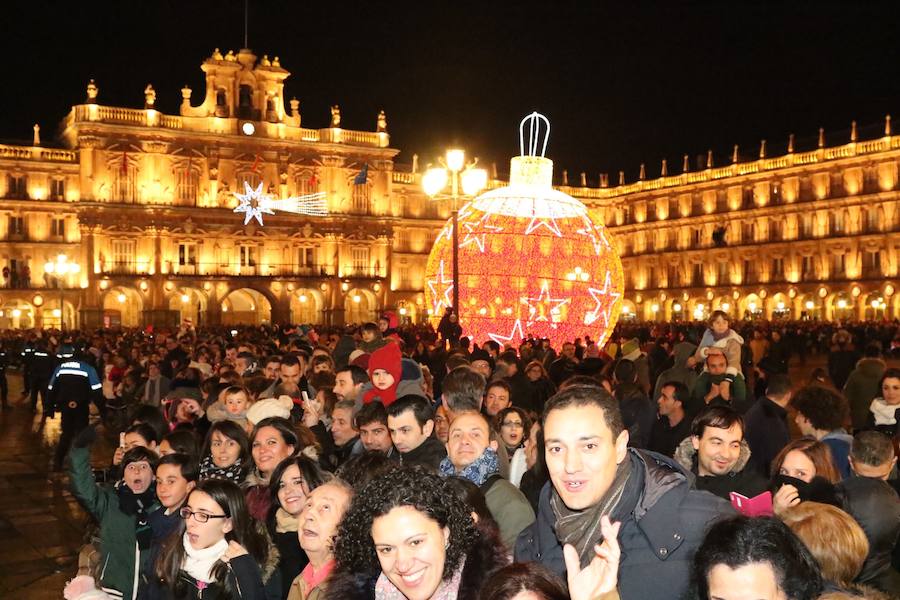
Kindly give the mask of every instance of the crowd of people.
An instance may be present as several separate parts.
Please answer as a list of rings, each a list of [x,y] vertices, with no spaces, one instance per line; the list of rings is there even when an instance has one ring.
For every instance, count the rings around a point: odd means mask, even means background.
[[[471,343],[448,314],[438,328],[399,326],[393,313],[357,327],[282,326],[3,333],[5,356],[20,364],[25,384],[24,406],[62,423],[52,469],[67,473],[72,489],[96,526],[80,554],[79,571],[63,593],[68,600],[220,598],[245,599],[519,600],[892,598],[900,596],[900,502],[896,463],[900,426],[900,370],[888,366],[900,347],[896,323],[735,323],[718,311],[703,324],[621,324],[603,347],[586,337],[553,349],[547,340],[527,338],[516,346]],[[787,365],[817,355],[828,357],[806,382],[792,379]],[[111,462],[98,468],[91,451],[100,434],[117,446]]]

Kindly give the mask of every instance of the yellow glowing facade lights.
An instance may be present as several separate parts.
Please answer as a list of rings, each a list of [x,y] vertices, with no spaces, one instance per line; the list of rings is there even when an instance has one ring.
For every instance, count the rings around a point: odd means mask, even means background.
[[[460,322],[464,334],[477,344],[490,340],[518,345],[526,334],[549,338],[554,347],[588,334],[602,345],[609,336],[621,312],[624,287],[622,265],[608,232],[601,224],[593,222],[584,204],[552,187],[553,162],[543,156],[549,134],[549,121],[535,112],[520,123],[520,156],[511,159],[510,186],[484,192],[459,210],[459,270]],[[435,326],[452,301],[452,226],[449,220],[438,236],[428,258],[425,275],[425,302]],[[446,184],[447,171],[442,175],[426,172],[422,182],[427,194],[437,194]],[[465,157],[447,152],[447,169],[463,168]],[[473,181],[480,184],[481,175],[472,175]]]
[[[117,297],[117,301],[120,303],[124,304],[127,298],[125,294],[123,293],[119,293]]]

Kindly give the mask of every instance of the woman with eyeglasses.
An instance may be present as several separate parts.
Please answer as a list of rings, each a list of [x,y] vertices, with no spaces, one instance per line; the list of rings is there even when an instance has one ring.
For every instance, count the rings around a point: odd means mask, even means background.
[[[525,410],[518,407],[511,406],[498,412],[494,420],[494,427],[504,445],[510,460],[510,482],[518,486],[522,476],[527,469],[525,452],[524,447],[531,424],[531,420]]]
[[[209,479],[201,482],[192,490],[180,512],[183,522],[166,541],[156,564],[156,574],[164,591],[163,597],[174,600],[210,598],[227,598],[247,600],[261,600],[268,597],[279,597],[281,590],[280,576],[277,569],[278,555],[267,536],[249,516],[243,493],[237,485],[229,481]]]

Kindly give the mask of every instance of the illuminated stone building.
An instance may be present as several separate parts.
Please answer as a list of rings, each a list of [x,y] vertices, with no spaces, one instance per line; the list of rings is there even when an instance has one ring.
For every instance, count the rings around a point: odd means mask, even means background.
[[[298,101],[283,98],[283,82],[289,75],[276,58],[258,57],[248,50],[223,54],[217,50],[202,63],[207,86],[199,102],[185,86],[178,116],[156,110],[156,91],[148,84],[142,110],[104,106],[98,84],[90,81],[84,101],[74,106],[62,124],[63,150],[41,147],[37,126],[32,146],[0,146],[0,252],[4,268],[0,301],[0,327],[69,326],[176,324],[188,319],[204,324],[277,321],[337,323],[368,321],[386,306],[402,308],[404,315],[414,319],[422,301],[421,280],[413,282],[404,251],[425,252],[442,215],[403,202],[405,195],[394,193],[393,158],[384,114],[373,116],[374,132],[343,130],[339,106],[332,107],[330,123],[324,128],[305,128]],[[264,228],[234,212],[234,190],[243,191],[245,182],[279,198],[325,191],[330,215],[321,217],[284,213],[265,217]],[[408,222],[397,239],[393,229],[401,219]]]
[[[645,180],[643,164],[639,182],[601,189],[561,188],[599,210],[616,238],[625,266],[627,295],[624,307],[634,320],[704,319],[711,310],[722,309],[737,317],[840,319],[876,319],[900,317],[900,299],[896,293],[900,220],[900,191],[898,185],[900,138],[891,135],[890,117],[886,118],[883,137],[861,141],[854,122],[846,144],[826,148],[823,130],[819,132],[818,149],[794,153],[792,136],[786,154],[768,158],[764,141],[757,160],[740,161],[736,150],[731,165],[714,168],[711,153],[705,169],[689,172],[687,156],[682,174],[668,175],[665,163],[660,178]]]
[[[143,109],[103,106],[99,86],[91,81],[83,102],[74,106],[62,124],[63,148],[42,147],[36,127],[33,145],[0,145],[0,328],[41,326],[172,325],[188,320],[203,324],[278,322],[347,323],[372,319],[383,309],[394,309],[405,319],[420,321],[426,316],[423,293],[425,260],[437,233],[449,215],[449,204],[426,198],[417,169],[396,167],[384,113],[374,118],[375,132],[342,129],[340,109],[334,106],[324,128],[303,127],[299,102],[283,98],[283,83],[289,74],[276,59],[216,50],[202,65],[207,84],[201,100],[184,87],[178,116],[157,111],[155,89],[146,86]],[[623,317],[641,320],[700,319],[719,307],[738,317],[797,318],[892,318],[900,315],[900,294],[895,293],[900,239],[900,137],[891,136],[889,119],[881,138],[858,140],[855,125],[846,144],[827,147],[821,133],[817,149],[767,157],[764,143],[756,160],[733,160],[730,165],[697,170],[647,179],[611,187],[560,186],[561,190],[583,201],[612,231],[622,254],[626,277]],[[246,182],[278,199],[324,191],[330,213],[323,217],[283,213],[265,217],[264,228],[232,211]],[[505,185],[495,177],[488,187]]]

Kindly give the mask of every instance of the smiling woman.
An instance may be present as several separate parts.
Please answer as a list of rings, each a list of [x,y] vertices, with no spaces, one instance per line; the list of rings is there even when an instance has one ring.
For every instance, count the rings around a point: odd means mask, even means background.
[[[273,472],[270,481],[271,506],[266,523],[267,528],[280,553],[279,568],[281,573],[282,597],[287,595],[295,579],[309,562],[307,555],[297,543],[299,526],[298,517],[306,505],[310,493],[324,483],[325,475],[313,460],[305,456],[293,456],[282,461]]]
[[[372,481],[356,496],[339,529],[334,551],[338,563],[324,598],[338,600],[372,599],[376,597],[416,600],[439,598],[475,599],[486,578],[496,569],[508,562],[505,549],[483,538],[476,528],[468,507],[438,475],[417,469],[400,469]]]

